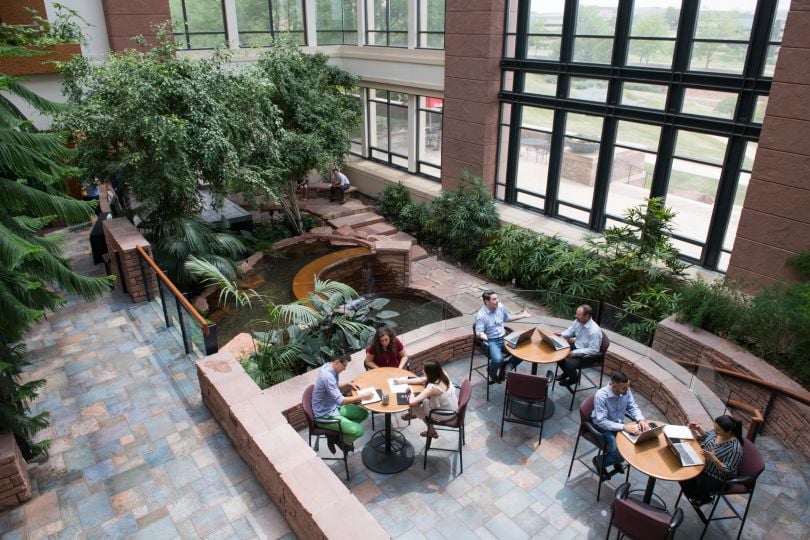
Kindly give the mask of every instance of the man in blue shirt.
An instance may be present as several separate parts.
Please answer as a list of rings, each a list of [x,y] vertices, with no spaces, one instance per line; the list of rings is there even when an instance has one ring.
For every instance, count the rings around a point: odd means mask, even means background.
[[[592,318],[592,307],[586,304],[577,307],[574,323],[563,332],[558,332],[554,334],[567,339],[575,338],[575,341],[566,359],[558,362],[563,372],[562,376],[558,379],[558,383],[564,386],[572,386],[577,382],[577,368],[589,366],[582,364],[583,358],[590,355],[597,355],[600,351],[602,336],[602,330]]]
[[[342,173],[335,167],[332,172],[332,180],[330,190],[330,202],[334,202],[338,193],[340,196],[340,204],[345,204],[345,192],[351,187],[350,182],[346,175]]]
[[[514,321],[534,315],[526,309],[513,317],[504,306],[500,305],[497,293],[491,290],[486,290],[482,295],[484,306],[477,312],[475,320],[475,332],[479,339],[488,347],[489,355],[489,364],[488,369],[489,383],[502,382],[505,377],[506,362],[504,360],[504,351],[503,346],[505,334],[504,324],[509,321]],[[520,360],[512,357],[512,365],[516,367]]]
[[[315,421],[318,426],[323,428],[337,431],[338,427],[335,423],[321,424],[317,423],[319,419],[339,421],[342,439],[338,444],[345,451],[353,449],[353,442],[364,434],[363,428],[360,423],[368,417],[368,411],[354,404],[372,396],[369,391],[353,396],[344,396],[343,392],[351,389],[360,390],[355,384],[339,385],[339,374],[344,371],[351,357],[343,351],[335,351],[332,356],[331,362],[322,366],[319,371],[314,387],[312,398],[312,408]],[[328,440],[328,448],[334,454],[336,450],[333,442]]]
[[[646,431],[649,427],[634,399],[629,387],[629,380],[626,374],[619,371],[614,371],[611,376],[609,384],[596,392],[594,399],[594,409],[592,413],[592,422],[602,431],[605,441],[605,448],[604,467],[614,465],[614,473],[623,472],[622,459],[617,449],[616,438],[618,432],[623,431],[635,436],[641,431]],[[611,475],[604,469],[600,470],[600,464],[598,459],[594,456],[593,463],[604,479],[609,479]],[[625,423],[625,413],[632,419],[633,423]]]

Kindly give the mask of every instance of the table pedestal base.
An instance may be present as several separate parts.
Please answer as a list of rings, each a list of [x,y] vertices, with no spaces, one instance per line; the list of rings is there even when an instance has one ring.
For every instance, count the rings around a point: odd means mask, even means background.
[[[553,416],[555,410],[555,406],[552,400],[548,398],[547,402],[548,406],[544,408],[543,404],[529,404],[518,402],[513,402],[510,408],[512,414],[522,419],[532,421],[539,422],[542,416],[544,420]]]
[[[374,433],[370,440],[364,447],[362,453],[362,461],[369,470],[382,474],[392,474],[400,472],[410,467],[415,459],[414,447],[400,432],[391,430],[390,435],[390,440],[386,441],[386,434],[383,429]]]

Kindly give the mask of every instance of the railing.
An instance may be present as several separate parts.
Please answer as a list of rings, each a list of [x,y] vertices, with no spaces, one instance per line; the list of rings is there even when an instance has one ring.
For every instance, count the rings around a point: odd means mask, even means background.
[[[186,354],[196,351],[204,356],[216,353],[218,349],[216,324],[207,322],[197,311],[194,307],[161,270],[147,252],[140,246],[135,246],[139,257],[140,268],[148,300],[152,300],[153,291],[147,273],[150,269],[157,277],[157,288],[167,329],[176,325],[180,329],[183,343]],[[173,299],[175,305],[171,307],[169,299]]]

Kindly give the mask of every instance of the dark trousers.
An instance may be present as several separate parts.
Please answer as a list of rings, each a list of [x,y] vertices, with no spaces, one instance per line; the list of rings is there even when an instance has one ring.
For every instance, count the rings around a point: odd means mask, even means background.
[[[565,377],[571,379],[575,379],[577,374],[577,369],[582,369],[587,368],[594,364],[596,359],[589,355],[585,355],[581,356],[572,356],[563,360],[558,363]]]
[[[336,186],[332,185],[330,189],[330,200],[333,201],[336,199],[336,195],[339,194],[341,203],[345,200],[345,193],[350,187],[350,185],[342,186]]]
[[[723,488],[724,482],[710,476],[705,473],[702,473],[694,478],[689,480],[680,482],[681,487],[685,495],[691,499],[698,499],[702,497],[707,497],[711,493],[719,491]]]

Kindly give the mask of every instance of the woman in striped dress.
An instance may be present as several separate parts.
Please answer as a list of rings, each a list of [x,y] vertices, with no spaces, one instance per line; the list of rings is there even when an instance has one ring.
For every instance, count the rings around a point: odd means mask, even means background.
[[[742,423],[728,415],[721,415],[714,420],[714,430],[706,431],[696,422],[689,422],[688,426],[695,432],[700,442],[705,463],[705,468],[697,477],[687,481],[680,482],[683,492],[694,504],[699,506],[710,503],[712,499],[710,494],[721,490],[726,480],[730,479],[736,476],[738,466],[741,460],[743,447],[742,438]]]

